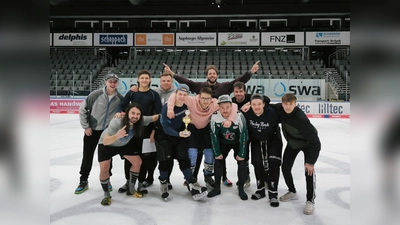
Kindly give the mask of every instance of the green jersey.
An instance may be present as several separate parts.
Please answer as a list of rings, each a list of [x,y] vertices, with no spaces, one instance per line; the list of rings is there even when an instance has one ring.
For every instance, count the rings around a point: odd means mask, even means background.
[[[246,157],[246,153],[247,149],[246,143],[248,138],[246,121],[245,118],[241,112],[238,112],[232,124],[229,128],[223,128],[222,124],[226,119],[225,117],[224,119],[218,110],[216,113],[212,115],[210,123],[211,131],[211,136],[213,151],[215,157],[221,155],[220,147],[220,143],[227,144],[239,144],[239,152],[238,156],[244,158]]]

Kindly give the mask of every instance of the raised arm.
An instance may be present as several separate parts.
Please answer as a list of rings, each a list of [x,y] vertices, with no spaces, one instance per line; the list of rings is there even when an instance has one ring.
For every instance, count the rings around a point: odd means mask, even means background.
[[[233,90],[233,84],[236,82],[240,81],[244,83],[246,83],[250,80],[252,76],[259,68],[258,63],[259,65],[260,60],[258,60],[253,66],[251,70],[246,72],[242,75],[229,82],[228,81],[229,86],[229,90]]]
[[[167,117],[170,119],[174,118],[174,114],[175,115],[173,108],[174,109],[176,99],[175,98],[176,94],[174,93],[172,93],[168,99],[167,104]]]
[[[179,75],[174,74],[168,65],[164,63],[164,71],[167,72],[171,73],[173,77],[179,83],[187,84],[189,87],[191,92],[196,92],[194,93],[198,94],[201,88],[201,82],[195,82],[184,77]]]

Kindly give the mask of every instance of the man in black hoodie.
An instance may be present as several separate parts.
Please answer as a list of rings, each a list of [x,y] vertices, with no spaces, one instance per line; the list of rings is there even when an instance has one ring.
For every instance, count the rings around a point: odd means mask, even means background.
[[[315,174],[314,165],[318,158],[321,147],[321,145],[316,128],[312,125],[310,121],[302,110],[296,106],[297,97],[293,94],[289,93],[282,96],[282,103],[279,103],[273,106],[276,110],[281,120],[283,134],[287,141],[287,145],[284,151],[282,168],[282,172],[289,191],[278,199],[283,202],[298,199],[291,171],[295,160],[299,152],[303,151],[305,160],[304,165],[306,179],[307,201],[303,213],[309,215],[313,214],[314,210],[315,188]]]

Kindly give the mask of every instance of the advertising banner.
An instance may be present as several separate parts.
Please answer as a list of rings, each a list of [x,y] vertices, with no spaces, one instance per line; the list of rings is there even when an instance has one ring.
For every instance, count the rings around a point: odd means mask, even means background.
[[[83,99],[50,99],[50,113],[71,113],[75,114],[79,113],[79,108],[82,103],[85,100]]]
[[[176,33],[176,46],[196,46],[200,47],[207,46],[217,46],[217,37],[216,33]]]
[[[295,94],[298,98],[298,100],[304,100],[308,101],[317,100],[325,100],[325,79],[255,79],[253,78],[246,82],[246,87],[247,93],[254,94],[260,94],[268,96],[272,100],[277,100],[281,98],[285,93],[291,93]],[[118,87],[119,92],[124,95],[130,89],[130,85],[137,85],[137,78],[120,78],[120,83]],[[159,87],[159,79],[152,79],[151,86],[154,87]],[[191,78],[192,81],[197,82],[204,82],[206,78]],[[230,79],[218,79],[218,82],[231,82],[234,78]],[[174,79],[174,83],[177,87],[178,84]]]
[[[304,46],[304,32],[262,32],[261,35],[261,46]]]
[[[230,33],[218,33],[218,46],[259,46],[260,44],[260,37],[259,33],[252,33],[236,32],[232,32]]]
[[[298,107],[310,118],[350,118],[350,103],[348,102],[313,102],[297,101],[297,107]],[[277,103],[279,102],[274,102]]]
[[[348,31],[330,31],[326,32],[306,32],[306,45],[309,46],[313,46],[311,45],[318,46],[323,46],[330,45],[334,46],[341,45],[350,45],[350,32]]]
[[[93,34],[91,33],[54,33],[53,37],[53,45],[56,46],[92,46],[93,44]]]
[[[135,36],[135,46],[174,46],[174,34],[172,33],[136,33]]]
[[[95,33],[94,36],[94,46],[133,46],[133,33]]]

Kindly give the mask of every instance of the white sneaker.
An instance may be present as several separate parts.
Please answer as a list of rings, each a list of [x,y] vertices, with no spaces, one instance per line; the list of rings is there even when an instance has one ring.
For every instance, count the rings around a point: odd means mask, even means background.
[[[298,198],[298,197],[297,193],[295,193],[288,191],[287,193],[279,198],[280,201],[286,202],[292,200],[297,200]]]
[[[303,213],[307,215],[312,215],[314,212],[314,203],[313,203],[309,201],[307,201],[304,209]]]

